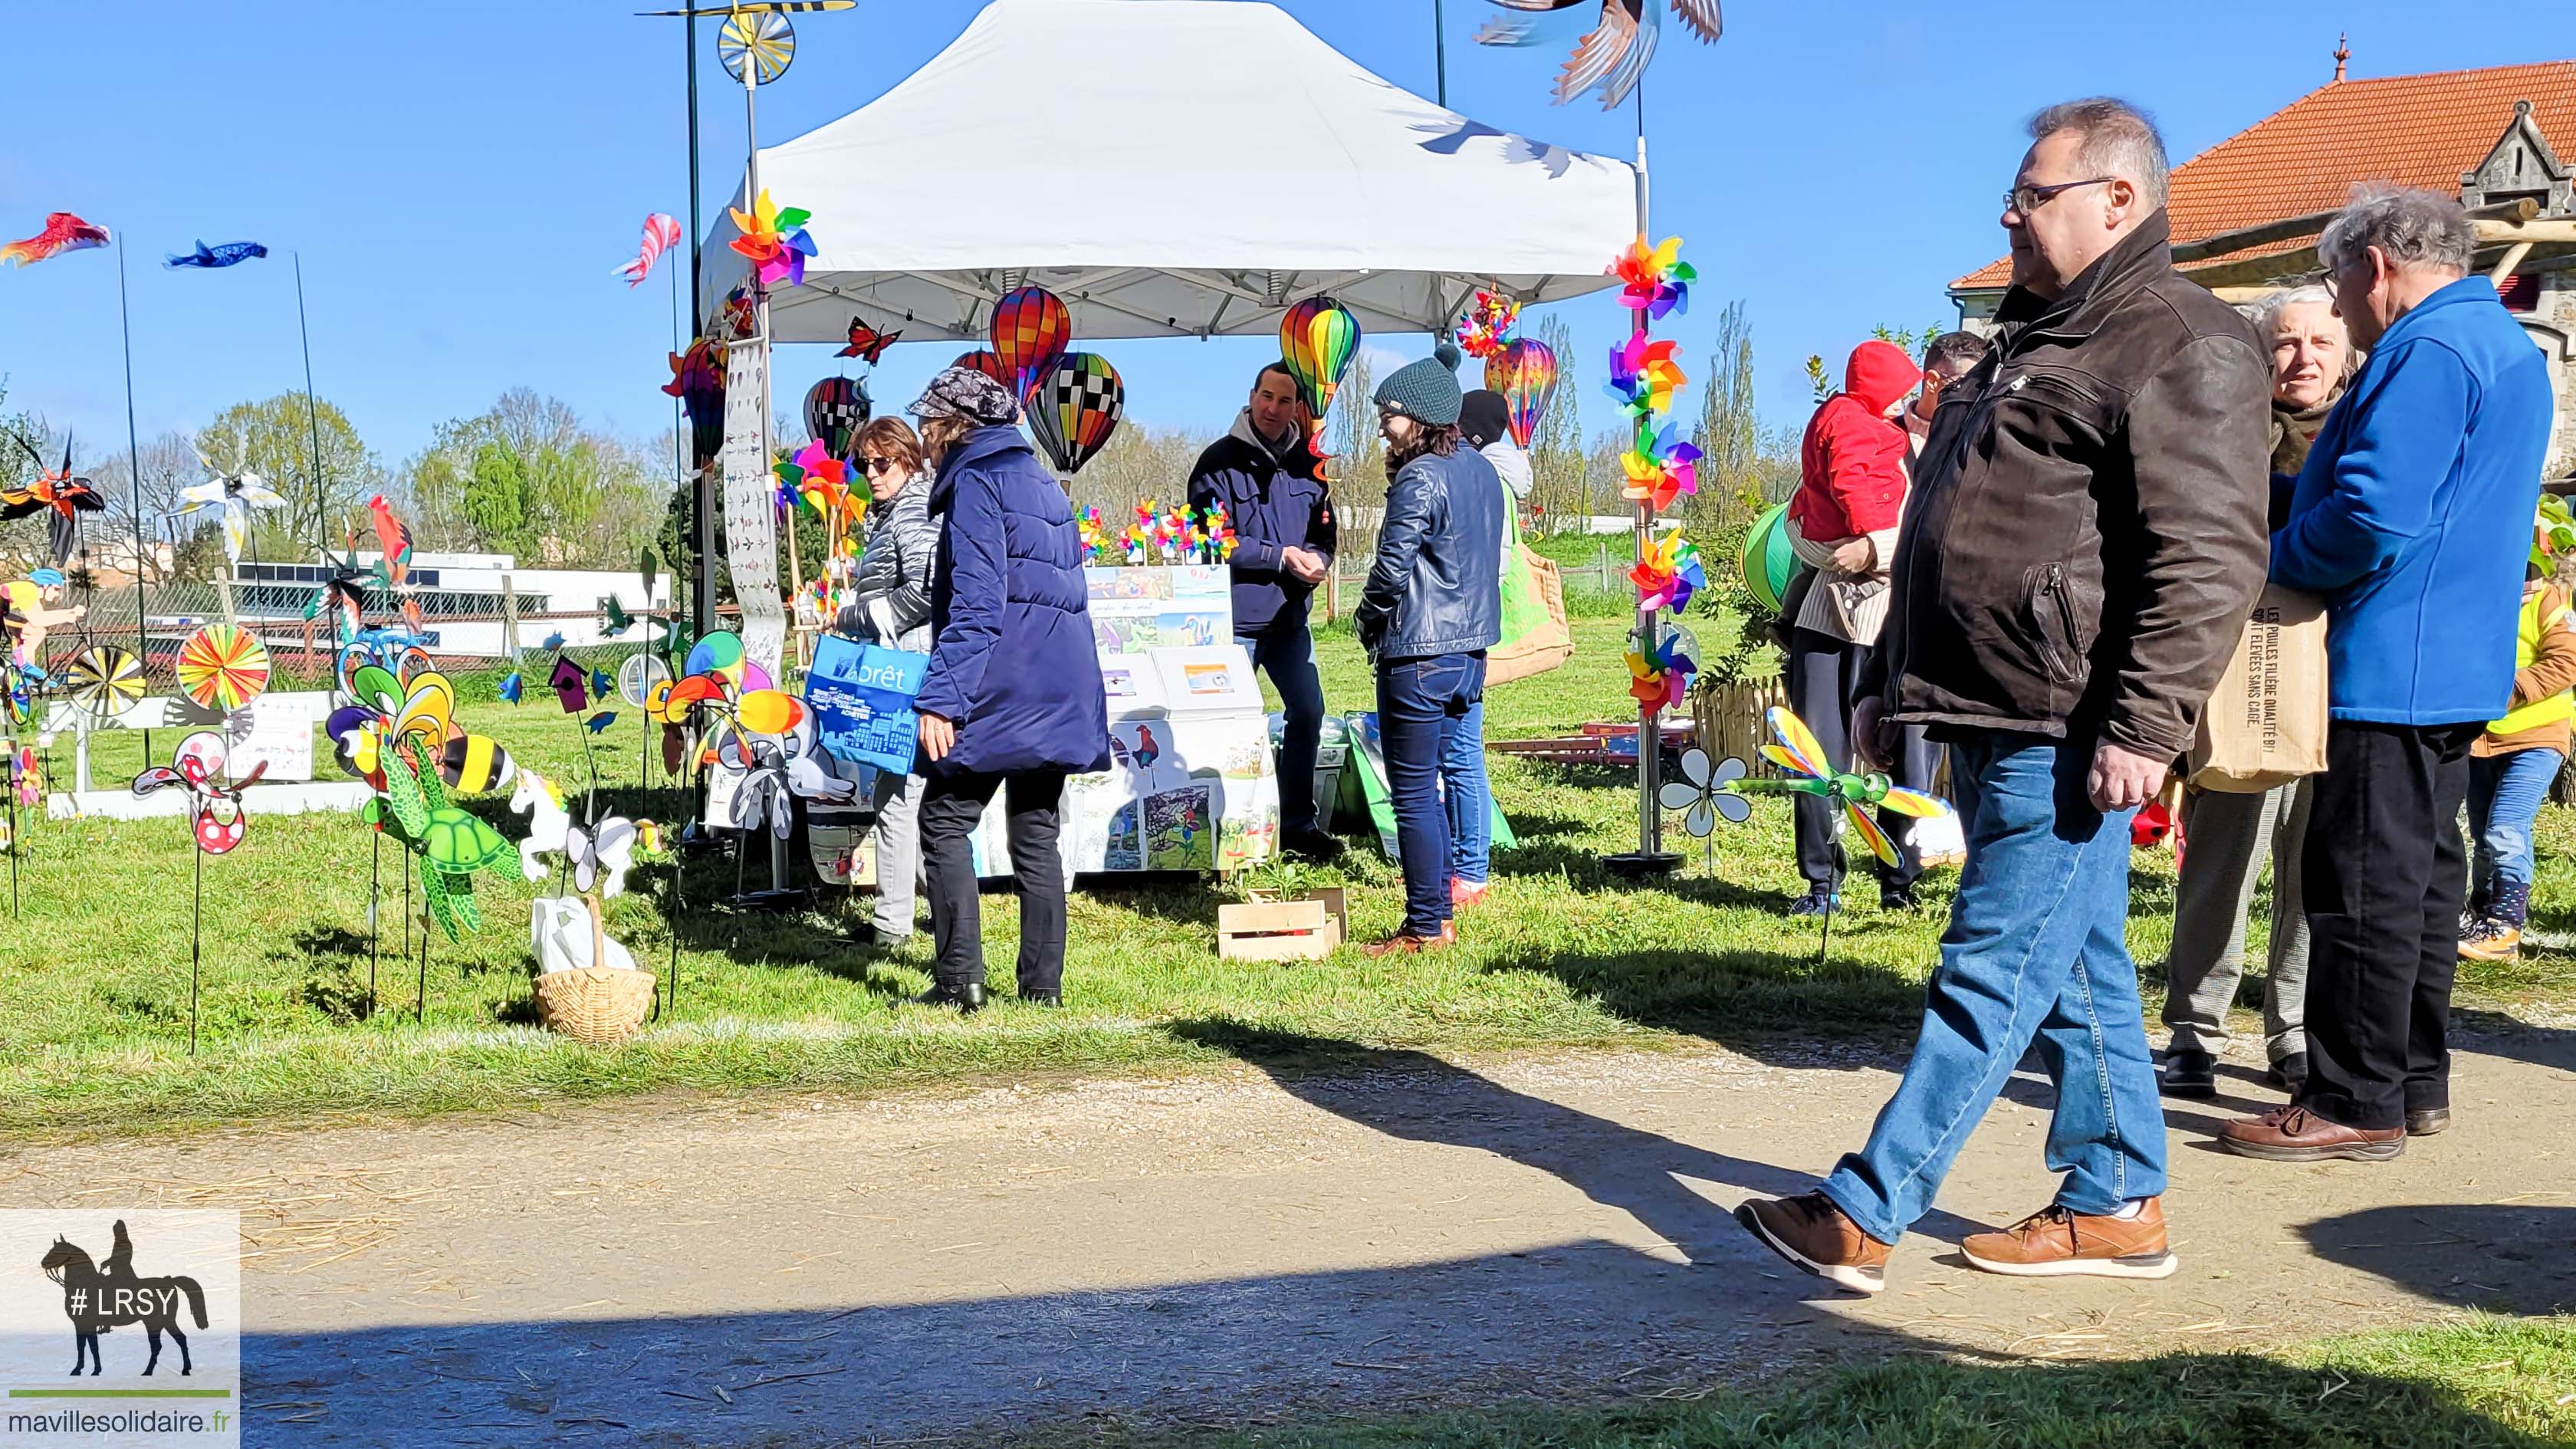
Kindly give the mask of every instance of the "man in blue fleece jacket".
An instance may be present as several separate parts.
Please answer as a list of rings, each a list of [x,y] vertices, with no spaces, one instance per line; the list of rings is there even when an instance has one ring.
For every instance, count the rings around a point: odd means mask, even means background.
[[[2312,943],[2306,1026],[2310,1076],[2291,1107],[2226,1125],[2220,1142],[2240,1154],[2269,1160],[2388,1159],[2449,1123],[2447,1021],[2466,868],[2459,827],[2470,743],[2511,702],[2521,581],[2553,410],[2545,362],[2483,277],[2469,275],[2475,232],[2457,200],[2425,191],[2389,190],[2360,195],[2323,233],[2318,250],[2354,344],[2370,355],[2316,438],[2273,546],[2271,578],[2327,599],[2331,718],[2327,771],[2318,781],[2302,866]]]

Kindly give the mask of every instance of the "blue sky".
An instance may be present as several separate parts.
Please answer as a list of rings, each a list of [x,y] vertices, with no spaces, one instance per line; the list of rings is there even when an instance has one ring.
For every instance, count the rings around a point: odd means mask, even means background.
[[[100,0],[88,43],[10,75],[11,142],[0,154],[0,240],[31,234],[49,209],[76,211],[128,242],[137,408],[143,433],[198,426],[230,402],[302,387],[289,249],[302,250],[317,382],[390,466],[420,448],[440,421],[480,411],[519,384],[562,397],[589,419],[634,434],[665,426],[669,299],[662,275],[635,294],[609,276],[652,209],[687,216],[680,22],[632,18],[636,4],[580,0],[341,5]],[[1803,420],[1807,353],[1838,357],[1872,325],[1948,322],[1945,281],[1999,254],[1995,197],[2011,178],[2027,113],[2073,94],[2119,93],[2155,111],[2179,160],[2327,80],[2337,31],[2351,31],[2356,76],[2576,57],[2576,5],[2524,6],[2511,24],[2464,24],[2446,7],[2366,1],[2140,5],[1737,0],[1715,48],[1670,28],[1648,83],[1657,233],[1681,233],[1702,277],[1693,314],[1674,323],[1695,378],[1714,314],[1736,296],[1749,302],[1768,422]],[[0,274],[0,362],[10,406],[36,409],[97,445],[124,439],[114,254],[95,250]],[[981,0],[868,0],[856,11],[801,19],[795,67],[762,94],[763,139],[774,144],[865,104],[957,36]],[[1629,115],[1548,103],[1556,50],[1484,50],[1468,40],[1492,5],[1446,0],[1451,106],[1489,124],[1614,157],[1632,153]],[[1268,349],[1250,341],[1105,344],[1128,381],[1130,417],[1158,426],[1222,427]],[[1433,91],[1432,0],[1287,0],[1285,9],[1362,65],[1425,96]],[[701,25],[708,207],[719,205],[739,164],[740,116],[713,57],[712,23]],[[221,273],[165,272],[159,258],[198,239],[266,241],[277,254]],[[1606,295],[1568,304],[1589,391],[1622,312]],[[881,401],[904,400],[954,346],[894,351],[875,386]],[[797,348],[781,362],[782,396],[832,367],[827,348]],[[1216,204],[1280,205],[1253,180]],[[1427,338],[1382,341],[1419,356]]]

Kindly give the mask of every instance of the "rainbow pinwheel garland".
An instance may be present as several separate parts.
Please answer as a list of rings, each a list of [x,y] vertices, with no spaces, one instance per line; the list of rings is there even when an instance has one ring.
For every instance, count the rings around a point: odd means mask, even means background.
[[[765,189],[758,194],[752,213],[727,209],[740,234],[731,244],[731,248],[755,264],[758,283],[766,288],[784,277],[790,286],[802,284],[806,259],[819,250],[804,228],[812,214],[803,208],[778,209]]]
[[[1696,546],[1678,528],[1660,538],[1647,541],[1643,557],[1628,574],[1637,589],[1641,609],[1682,613],[1695,593],[1706,586],[1705,572]]]
[[[1075,520],[1086,563],[1093,565],[1215,564],[1229,561],[1237,549],[1237,535],[1222,504],[1198,510],[1177,505],[1167,510],[1151,499],[1136,506],[1134,520],[1122,534],[1110,535],[1101,509],[1087,505]]]
[[[1651,249],[1642,235],[1610,270],[1623,282],[1622,304],[1643,314],[1642,321],[1658,321],[1675,312],[1687,313],[1689,285],[1696,280],[1696,269],[1679,260],[1681,238],[1669,238]]]

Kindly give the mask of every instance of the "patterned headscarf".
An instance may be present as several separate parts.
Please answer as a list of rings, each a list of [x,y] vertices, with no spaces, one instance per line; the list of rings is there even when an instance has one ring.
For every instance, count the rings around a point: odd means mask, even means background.
[[[980,426],[1009,426],[1020,419],[1020,406],[1007,388],[982,372],[962,367],[952,367],[938,375],[907,411],[916,418],[961,417]]]

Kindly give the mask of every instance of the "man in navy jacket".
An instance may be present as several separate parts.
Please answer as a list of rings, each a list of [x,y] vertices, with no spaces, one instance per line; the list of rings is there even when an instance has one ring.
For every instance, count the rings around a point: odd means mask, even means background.
[[[1230,433],[1204,450],[1189,479],[1188,496],[1193,509],[1223,506],[1237,535],[1237,549],[1230,561],[1235,640],[1270,677],[1282,700],[1284,719],[1279,766],[1283,849],[1306,858],[1327,859],[1340,852],[1340,842],[1319,827],[1314,781],[1325,704],[1307,620],[1311,593],[1330,569],[1338,535],[1328,492],[1300,425],[1300,390],[1283,361],[1263,370]]]
[[[2510,704],[2522,583],[2553,405],[2544,361],[2484,278],[2469,274],[2475,231],[2457,200],[2429,192],[2389,190],[2359,196],[2322,234],[2318,250],[2354,345],[2370,356],[2318,434],[2273,544],[2271,578],[2327,599],[2330,709],[2327,772],[2318,779],[2302,866],[2312,943],[2306,1026],[2310,1076],[2290,1108],[2227,1125],[2220,1141],[2242,1155],[2272,1160],[2387,1159],[2449,1123],[2447,1021],[2466,868],[2459,827],[2470,743]]]

